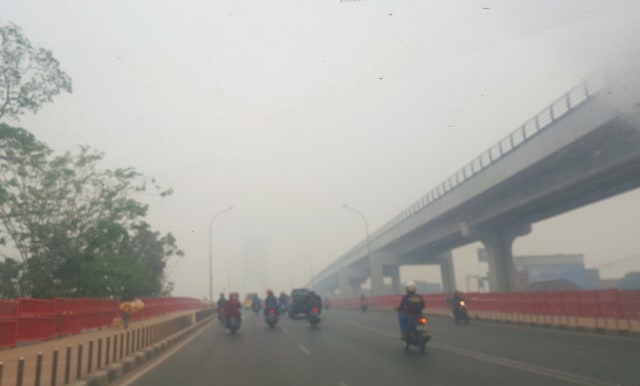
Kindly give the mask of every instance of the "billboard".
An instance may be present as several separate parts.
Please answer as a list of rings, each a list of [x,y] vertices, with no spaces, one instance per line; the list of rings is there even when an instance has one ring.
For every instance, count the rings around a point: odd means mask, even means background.
[[[526,277],[529,284],[542,281],[561,279],[569,280],[578,286],[583,289],[598,289],[597,272],[585,269],[583,255],[579,254],[572,254],[570,255],[555,255],[533,256],[519,256],[514,258],[514,264],[518,273]]]

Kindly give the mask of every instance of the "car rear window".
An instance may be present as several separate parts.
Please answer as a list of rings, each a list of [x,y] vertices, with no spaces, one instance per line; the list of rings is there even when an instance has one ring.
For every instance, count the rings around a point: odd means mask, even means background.
[[[292,291],[292,296],[297,297],[304,296],[308,295],[309,291],[310,290],[304,289],[298,289]]]

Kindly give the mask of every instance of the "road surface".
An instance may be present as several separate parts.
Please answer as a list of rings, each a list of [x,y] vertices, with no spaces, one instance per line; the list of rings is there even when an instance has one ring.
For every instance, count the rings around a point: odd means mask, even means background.
[[[319,329],[312,329],[305,320],[289,320],[283,317],[277,328],[269,330],[261,317],[247,312],[238,336],[232,336],[215,321],[197,333],[194,339],[161,364],[125,383],[137,386],[187,385],[264,386],[312,385],[337,386],[450,385],[524,386],[529,385],[640,385],[640,339],[634,338],[540,329],[479,322],[458,326],[446,318],[434,317],[429,320],[433,333],[424,356],[416,352],[405,353],[398,336],[394,313],[372,311],[366,314],[356,311],[326,310]]]

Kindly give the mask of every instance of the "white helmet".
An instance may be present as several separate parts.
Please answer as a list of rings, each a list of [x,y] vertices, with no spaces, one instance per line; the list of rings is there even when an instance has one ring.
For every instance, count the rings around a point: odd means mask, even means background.
[[[407,283],[405,287],[407,292],[416,292],[416,284],[413,282],[411,281]]]

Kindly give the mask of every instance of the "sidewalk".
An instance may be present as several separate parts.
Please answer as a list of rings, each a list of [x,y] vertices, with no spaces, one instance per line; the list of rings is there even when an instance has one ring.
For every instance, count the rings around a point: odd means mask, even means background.
[[[121,341],[126,345],[126,333],[138,335],[142,330],[142,338],[151,333],[150,329],[140,330],[147,327],[156,326],[153,333],[161,333],[157,325],[162,322],[166,322],[187,316],[194,320],[194,315],[197,310],[188,310],[169,314],[136,322],[131,322],[128,329],[120,328],[108,328],[59,338],[25,346],[8,349],[0,351],[0,360],[3,364],[0,382],[0,386],[11,386],[16,385],[17,381],[19,358],[24,357],[23,385],[30,386],[35,384],[35,378],[38,353],[43,352],[40,385],[44,386],[53,385],[52,377],[54,349],[58,349],[58,355],[56,385],[64,385],[67,347],[71,347],[69,384],[74,384],[78,373],[78,348],[81,343],[83,347],[82,359],[80,369],[80,379],[88,373],[90,340],[93,341],[92,372],[96,371],[98,360],[98,342],[102,339],[101,359],[102,368],[107,362],[106,354],[107,338],[109,339],[111,353],[108,362],[113,364],[113,356],[114,340],[117,340],[117,356],[119,356]],[[130,348],[131,353],[133,350],[133,343]]]

